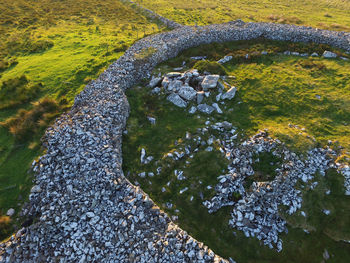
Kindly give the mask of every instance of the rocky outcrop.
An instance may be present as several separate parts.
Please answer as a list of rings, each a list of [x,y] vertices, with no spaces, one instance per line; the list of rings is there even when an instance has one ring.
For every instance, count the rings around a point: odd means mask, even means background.
[[[131,47],[96,80],[92,82],[77,96],[71,111],[57,119],[54,125],[48,129],[43,139],[47,152],[34,164],[35,180],[35,187],[30,195],[28,208],[23,211],[25,215],[36,219],[34,224],[27,224],[8,241],[0,245],[0,262],[199,262],[218,262],[223,260],[201,243],[192,238],[169,219],[140,188],[134,186],[123,176],[121,145],[123,132],[130,108],[123,91],[137,83],[140,79],[150,77],[151,71],[158,63],[168,60],[187,48],[207,43],[264,38],[297,42],[311,42],[327,44],[350,51],[350,34],[343,32],[335,32],[304,27],[264,23],[246,23],[238,21],[219,25],[213,25],[202,27],[181,27],[173,31],[147,37],[137,42]]]

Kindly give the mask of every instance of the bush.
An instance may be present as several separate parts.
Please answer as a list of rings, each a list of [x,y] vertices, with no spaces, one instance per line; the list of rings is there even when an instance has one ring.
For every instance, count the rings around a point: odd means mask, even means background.
[[[193,68],[197,69],[199,72],[204,73],[205,71],[214,74],[225,75],[227,74],[225,68],[220,64],[216,62],[213,62],[205,60],[201,60],[196,63]]]
[[[4,60],[0,60],[0,72],[2,72],[14,65],[18,64],[18,61],[15,59],[8,60],[2,59]]]
[[[37,96],[42,87],[41,83],[37,84],[33,84],[27,79],[25,75],[20,76],[22,77],[13,78],[3,82],[0,87],[0,109],[11,107],[20,104],[28,102]]]

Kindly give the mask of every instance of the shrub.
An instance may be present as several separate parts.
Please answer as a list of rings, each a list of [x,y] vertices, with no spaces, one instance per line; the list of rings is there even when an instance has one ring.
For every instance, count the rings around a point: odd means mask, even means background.
[[[226,75],[226,71],[224,67],[220,64],[216,62],[213,62],[205,60],[201,60],[196,63],[193,68],[197,69],[198,71],[202,73],[206,71],[207,72],[209,72],[213,74]]]
[[[14,65],[18,64],[18,61],[15,59],[7,60],[3,59],[1,60],[0,61],[0,72],[2,72]]]

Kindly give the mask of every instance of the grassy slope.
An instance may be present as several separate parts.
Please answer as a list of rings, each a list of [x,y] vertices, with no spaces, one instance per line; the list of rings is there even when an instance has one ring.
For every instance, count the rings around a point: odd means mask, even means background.
[[[87,82],[94,78],[121,55],[126,48],[143,35],[156,32],[160,29],[156,23],[148,20],[129,6],[125,6],[116,0],[99,1],[91,0],[75,0],[55,1],[51,0],[29,1],[8,1],[0,0],[0,60],[17,59],[17,64],[0,73],[0,82],[20,76],[24,74],[34,83],[42,82],[43,86],[40,96],[48,96],[57,100],[66,99],[69,104],[73,102],[74,96],[81,91]],[[5,128],[0,127],[0,216],[5,214],[8,209],[12,207],[18,212],[20,205],[27,197],[31,184],[32,177],[27,172],[33,159],[41,153],[40,146],[40,139],[42,132],[34,136],[31,141],[18,143]],[[52,41],[54,46],[41,52],[24,52],[26,47],[38,40]],[[0,122],[14,116],[19,109],[32,109],[30,102],[13,108],[0,110]],[[8,227],[1,227],[0,240],[13,230]]]
[[[191,115],[172,105],[164,99],[149,94],[149,88],[128,90],[128,98],[131,105],[131,113],[128,123],[128,135],[125,136],[123,145],[124,171],[133,182],[139,182],[144,190],[157,202],[159,206],[170,214],[179,216],[179,224],[196,238],[204,242],[222,256],[232,257],[239,262],[320,262],[325,248],[332,257],[333,262],[342,262],[350,256],[350,246],[337,240],[350,239],[349,230],[349,196],[344,196],[343,179],[333,172],[329,172],[326,178],[319,178],[320,183],[313,192],[306,186],[303,190],[305,200],[302,208],[310,217],[306,220],[298,213],[286,219],[290,222],[288,235],[283,235],[284,249],[280,254],[263,246],[254,238],[246,238],[241,232],[236,231],[236,238],[227,224],[229,217],[229,209],[221,209],[213,215],[209,215],[199,196],[201,191],[207,199],[212,195],[212,190],[208,190],[205,186],[216,184],[216,178],[227,165],[218,152],[202,152],[189,160],[191,164],[186,164],[184,160],[177,162],[162,159],[158,164],[139,165],[140,151],[143,146],[149,155],[153,155],[157,161],[166,153],[188,144],[184,138],[187,130],[194,136],[198,127],[204,127],[205,120],[229,120],[246,135],[253,134],[259,129],[268,127],[272,134],[287,142],[292,148],[301,152],[314,145],[313,141],[305,136],[312,136],[324,143],[329,139],[337,139],[345,146],[345,150],[350,151],[349,139],[350,127],[345,123],[350,123],[350,80],[345,73],[350,71],[350,64],[341,60],[330,60],[270,55],[266,57],[259,56],[248,61],[242,60],[243,64],[237,64],[233,61],[224,65],[229,74],[237,77],[232,84],[238,85],[237,97],[227,105],[224,116],[215,114],[210,117],[199,114]],[[259,50],[282,51],[286,49],[307,52],[309,47],[292,44],[288,45],[276,42],[252,42],[245,42],[208,45],[186,51],[179,57],[160,66],[161,71],[168,71],[186,61],[190,67],[195,63],[187,58],[196,55],[206,55],[214,61],[228,54],[237,55],[239,61],[241,55]],[[164,169],[159,176],[140,178],[137,173],[154,171],[159,165]],[[175,180],[174,169],[181,169],[188,179],[184,181]],[[287,126],[289,122],[306,128],[305,132]],[[147,115],[156,117],[157,123],[153,127],[147,119]],[[322,213],[321,209],[330,209],[333,213],[328,217]],[[180,195],[179,190],[189,185],[190,190]],[[166,201],[175,204],[172,209],[165,208]],[[320,73],[316,69],[321,63],[326,67]],[[269,171],[268,167],[261,166],[262,172]],[[325,195],[326,189],[331,189],[331,195]],[[316,66],[306,67],[311,60]],[[321,47],[313,46],[312,49],[322,51]],[[311,230],[311,234],[306,234],[303,229]],[[316,94],[321,96],[321,101],[315,98]],[[166,193],[161,191],[162,186],[166,188]],[[189,200],[193,194],[194,201]],[[179,143],[175,147],[175,139]],[[165,185],[170,181],[170,187]],[[181,210],[176,214],[175,209]]]
[[[305,25],[336,30],[350,30],[350,4],[348,1],[334,0],[318,0],[316,5],[314,0],[298,0],[290,1],[284,0],[280,1],[272,0],[263,0],[259,1],[247,0],[223,0],[219,1],[203,0],[161,0],[157,1],[147,0],[137,0],[137,2],[153,10],[166,17],[174,20],[180,23],[192,25],[196,24],[200,25],[204,24],[219,23],[239,19],[246,21],[259,22],[265,21],[269,22],[274,21],[278,22]]]

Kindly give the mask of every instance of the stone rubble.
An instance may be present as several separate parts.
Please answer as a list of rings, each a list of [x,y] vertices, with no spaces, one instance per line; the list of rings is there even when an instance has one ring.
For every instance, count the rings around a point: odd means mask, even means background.
[[[313,179],[316,172],[324,175],[327,169],[335,167],[334,160],[337,155],[334,151],[329,148],[316,148],[309,151],[305,160],[287,149],[279,140],[275,140],[268,136],[267,132],[263,131],[237,146],[231,139],[223,141],[223,146],[226,157],[231,162],[228,168],[228,173],[218,177],[219,183],[215,186],[216,194],[211,200],[207,200],[203,202],[210,213],[215,212],[222,207],[227,206],[233,207],[229,224],[232,227],[243,231],[247,237],[256,237],[269,247],[274,248],[278,251],[282,251],[282,241],[279,237],[279,233],[287,232],[286,223],[279,215],[279,210],[282,204],[286,213],[292,214],[301,208],[302,199],[300,191],[295,189],[296,183],[300,180],[307,184]],[[276,169],[277,176],[271,181],[261,182],[253,182],[249,190],[245,189],[244,184],[247,179],[255,173],[252,167],[253,160],[253,154],[258,154],[264,152],[268,152],[279,158],[282,158],[283,162],[280,167]],[[240,196],[239,201],[232,198],[236,195]],[[324,213],[328,215],[330,211],[324,209]],[[311,186],[316,186],[318,182],[313,182]]]
[[[129,107],[124,91],[144,78],[149,78],[154,67],[158,64],[176,56],[183,50],[202,44],[261,38],[298,42],[310,42],[326,44],[350,51],[350,33],[330,31],[298,26],[267,23],[245,23],[241,21],[233,21],[224,24],[199,27],[181,26],[174,24],[175,30],[145,37],[134,44],[123,55],[95,80],[90,82],[80,94],[76,96],[74,104],[70,111],[62,116],[46,131],[43,141],[46,151],[33,166],[35,177],[35,185],[30,193],[28,205],[24,207],[22,213],[27,219],[22,228],[6,242],[0,244],[0,262],[109,262],[226,262],[202,243],[194,239],[172,222],[139,187],[133,185],[125,177],[122,170],[122,155],[121,150],[122,136],[129,113]],[[237,213],[233,215],[232,224],[240,224]],[[263,237],[272,238],[267,234],[275,232],[263,229]],[[155,50],[145,57],[140,55],[146,50]],[[256,186],[267,192],[267,186]],[[230,182],[239,186],[233,179]],[[246,232],[252,234],[249,227]],[[277,241],[273,235],[272,241]],[[297,203],[291,207],[298,207]]]

